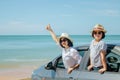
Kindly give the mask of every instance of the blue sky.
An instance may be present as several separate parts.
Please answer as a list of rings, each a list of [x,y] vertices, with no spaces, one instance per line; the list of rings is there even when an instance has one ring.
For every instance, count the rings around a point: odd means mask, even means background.
[[[46,31],[45,27],[47,24],[51,24],[52,27],[56,34],[60,34],[63,32],[69,33],[69,34],[88,35],[95,24],[99,24],[98,23],[103,25],[107,31],[107,34],[111,35],[120,35],[120,0],[0,0],[0,35],[43,35],[50,34]]]

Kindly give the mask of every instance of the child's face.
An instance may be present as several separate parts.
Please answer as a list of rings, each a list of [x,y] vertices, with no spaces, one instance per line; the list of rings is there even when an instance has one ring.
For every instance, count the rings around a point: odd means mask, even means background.
[[[61,43],[63,47],[68,47],[68,40],[66,38],[62,38],[61,40],[60,38],[60,43]]]
[[[98,41],[102,39],[102,34],[103,36],[102,31],[95,31],[93,32],[95,40],[99,40]]]

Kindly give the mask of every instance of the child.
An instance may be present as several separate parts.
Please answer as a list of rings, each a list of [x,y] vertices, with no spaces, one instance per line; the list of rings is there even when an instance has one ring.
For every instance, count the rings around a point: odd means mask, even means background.
[[[101,40],[105,37],[105,35],[106,31],[102,25],[99,24],[95,25],[95,26],[92,31],[92,38],[93,36],[94,40],[93,39],[90,45],[90,65],[88,66],[88,70],[91,71],[92,69],[97,70],[98,70],[98,72],[102,74],[103,73],[107,70],[106,59],[105,58],[107,46],[104,42],[104,41]]]
[[[46,29],[49,31],[54,41],[62,47],[62,57],[65,68],[67,68],[67,72],[69,75],[72,71],[80,66],[81,58],[83,57],[80,56],[78,51],[73,48],[73,43],[68,34],[64,33],[62,33],[60,37],[57,37],[56,35],[51,28],[50,25],[47,25]]]

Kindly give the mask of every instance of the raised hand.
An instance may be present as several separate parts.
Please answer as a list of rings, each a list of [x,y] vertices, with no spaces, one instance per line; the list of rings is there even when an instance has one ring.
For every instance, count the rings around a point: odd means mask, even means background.
[[[46,27],[46,30],[51,31],[52,31],[52,29],[49,23]]]

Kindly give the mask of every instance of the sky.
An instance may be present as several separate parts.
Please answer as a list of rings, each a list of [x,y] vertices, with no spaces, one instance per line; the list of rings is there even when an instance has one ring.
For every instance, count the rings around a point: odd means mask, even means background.
[[[120,35],[120,0],[0,0],[0,35],[49,35],[49,32],[45,29],[46,25],[50,24],[55,33],[59,35],[60,34],[64,32],[73,35],[89,35],[93,27],[97,24],[102,24],[107,31],[107,33],[105,34],[112,35]]]

